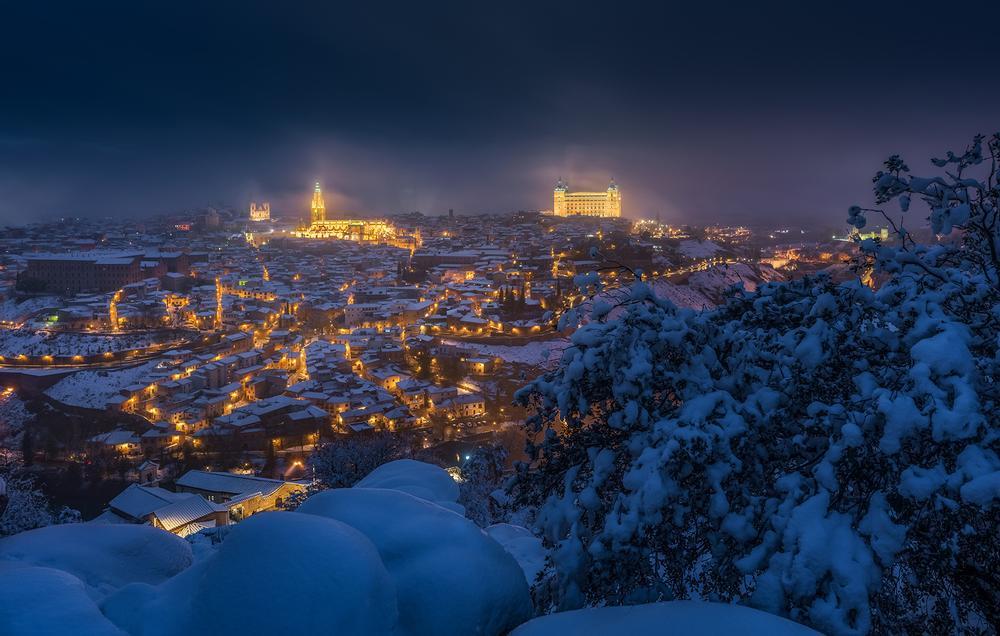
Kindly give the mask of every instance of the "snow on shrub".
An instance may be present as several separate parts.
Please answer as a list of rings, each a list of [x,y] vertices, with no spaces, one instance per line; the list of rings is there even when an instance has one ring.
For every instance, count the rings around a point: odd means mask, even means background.
[[[896,223],[897,248],[866,240],[859,267],[872,269],[881,286],[875,291],[856,282],[837,285],[824,277],[761,286],[755,293],[736,293],[723,308],[701,313],[677,308],[640,281],[633,286],[616,320],[596,319],[575,332],[557,370],[537,379],[518,395],[536,410],[529,422],[538,442],[529,448],[536,463],[521,466],[515,492],[521,503],[539,505],[537,525],[551,551],[547,578],[535,591],[540,604],[568,610],[592,603],[627,604],[681,597],[744,602],[836,634],[909,631],[939,633],[981,629],[1000,613],[1000,584],[997,579],[1000,478],[997,377],[1000,370],[1000,185],[1000,135],[989,139],[990,173],[978,180],[968,174],[984,164],[983,137],[963,155],[940,160],[951,169],[944,177],[918,178],[895,156],[875,178],[877,202],[913,196],[927,202],[935,231],[963,230],[961,244],[920,246]],[[859,228],[874,211],[855,207],[849,220]]]
[[[123,524],[119,525],[96,525],[79,523],[43,527],[0,539],[0,563],[15,562],[61,570],[81,579],[93,596],[103,596],[127,584],[135,582],[158,584],[187,568],[193,561],[190,545],[179,537],[148,526]]]
[[[0,634],[62,633],[143,635],[281,633],[395,634],[474,633],[486,636],[504,633],[532,616],[526,577],[512,555],[456,510],[457,485],[442,468],[407,460],[386,465],[371,474],[365,483],[399,489],[366,487],[327,490],[308,499],[297,512],[263,512],[233,526],[188,540],[145,525],[72,524],[40,528],[0,540]],[[194,560],[190,543],[198,545],[198,559]],[[8,599],[28,599],[12,608]]]
[[[140,584],[126,586],[103,602],[104,614],[128,633],[149,636],[184,634],[393,634],[397,624],[396,589],[372,543],[356,530],[331,519],[291,512],[271,512],[253,516],[234,527],[214,555],[209,556],[158,587]]]
[[[459,496],[459,487],[451,476],[445,471],[428,463],[407,459],[401,459],[384,464],[376,468],[354,486],[360,488],[376,488],[397,490],[434,503],[463,514],[465,509],[457,503]]]
[[[36,636],[42,634],[72,634],[76,636],[123,636],[121,632],[103,615],[88,594],[84,584],[77,578],[60,570],[13,563],[0,564],[0,632],[6,636]]]
[[[459,514],[429,501],[395,490],[356,487],[327,490],[312,496],[299,507],[299,512],[338,520],[359,530],[374,543],[398,591],[400,634],[501,634],[531,617],[532,607],[524,575],[516,560],[472,522]],[[446,476],[443,470],[431,467]]]

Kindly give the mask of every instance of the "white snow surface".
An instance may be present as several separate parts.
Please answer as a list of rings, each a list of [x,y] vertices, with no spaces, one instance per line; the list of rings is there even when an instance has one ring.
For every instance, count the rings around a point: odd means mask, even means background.
[[[754,266],[744,263],[729,263],[731,264],[717,265],[705,270],[692,273],[688,278],[687,285],[692,289],[700,292],[713,299],[717,299],[735,285],[742,284],[747,292],[755,291],[757,286],[765,282],[783,280],[783,276],[768,266]]]
[[[475,350],[482,355],[499,357],[507,362],[536,366],[549,367],[550,363],[557,362],[563,349],[569,346],[568,340],[561,338],[551,338],[553,339],[529,341],[523,345],[493,345],[452,340],[442,340],[442,344],[448,344]]]
[[[120,393],[121,389],[133,384],[144,383],[150,379],[152,373],[160,362],[153,361],[126,369],[82,371],[64,378],[45,391],[46,395],[67,405],[96,409],[103,409],[109,399]]]
[[[356,487],[323,491],[313,496],[300,506],[299,512],[332,518],[358,529],[373,542],[398,590],[399,634],[501,634],[530,618],[532,609],[528,588],[523,572],[515,559],[470,520],[441,506],[396,490]]]
[[[486,527],[487,534],[501,545],[519,564],[529,585],[533,584],[537,576],[544,566],[546,553],[540,538],[535,536],[531,531],[524,527],[506,523],[500,523]]]
[[[106,616],[129,634],[147,636],[202,634],[226,635],[283,634],[393,634],[397,619],[396,590],[372,543],[356,530],[332,519],[290,512],[270,512],[256,515],[235,526],[216,552],[158,587],[141,584],[127,586],[104,601],[102,608]]]
[[[9,299],[0,304],[0,321],[20,323],[43,309],[61,307],[62,303],[57,297],[51,296],[31,298],[19,302],[15,299]]]
[[[514,557],[467,518],[435,502],[453,505],[459,491],[445,470],[419,462],[401,461],[370,474],[368,482],[402,489],[359,487],[326,491],[310,498],[297,512],[264,512],[225,529],[220,543],[210,545],[207,534],[192,542],[148,526],[125,524],[68,524],[33,530],[0,540],[0,635],[61,634],[155,636],[289,634],[341,634],[410,636],[444,633],[498,635],[529,619],[532,612],[526,578]],[[191,543],[200,545],[195,560]]]
[[[690,601],[675,601],[641,605],[591,608],[548,615],[533,619],[514,630],[510,636],[550,636],[563,634],[577,636],[606,636],[612,634],[627,634],[631,636],[806,636],[819,634],[804,626],[780,617],[746,607],[727,604]]]
[[[82,582],[92,597],[99,598],[129,583],[140,582],[151,584],[161,583],[191,565],[193,559],[189,543],[174,535],[145,525],[65,524],[39,528],[0,539],[0,564],[12,562],[58,569],[74,576]]]
[[[690,258],[710,258],[723,249],[718,245],[710,240],[701,241],[690,239],[681,241],[678,249],[683,256]]]
[[[0,330],[0,355],[11,357],[22,354],[30,356],[52,355],[65,357],[75,355],[94,355],[109,351],[116,352],[145,348],[161,340],[154,334],[93,334],[73,332],[40,331],[32,329]]]
[[[458,486],[448,473],[435,466],[415,460],[403,459],[387,463],[377,468],[355,485],[359,488],[372,488],[397,490],[437,504],[461,514],[465,512],[463,506],[457,503],[459,492]]]
[[[7,563],[0,566],[0,634],[7,636],[31,636],[71,634],[75,636],[122,636],[122,632],[107,619],[88,595],[84,585],[79,579],[61,570]]]

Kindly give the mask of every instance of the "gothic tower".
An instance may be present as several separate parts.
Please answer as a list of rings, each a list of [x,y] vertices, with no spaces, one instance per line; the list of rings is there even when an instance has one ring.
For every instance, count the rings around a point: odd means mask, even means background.
[[[325,204],[319,182],[316,182],[311,205],[311,222],[314,223],[326,221],[325,212]]]

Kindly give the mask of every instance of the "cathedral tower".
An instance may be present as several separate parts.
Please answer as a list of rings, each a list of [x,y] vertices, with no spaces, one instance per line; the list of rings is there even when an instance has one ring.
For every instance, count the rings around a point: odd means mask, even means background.
[[[325,213],[325,204],[321,189],[319,182],[316,182],[311,205],[311,223],[322,222],[326,220]]]

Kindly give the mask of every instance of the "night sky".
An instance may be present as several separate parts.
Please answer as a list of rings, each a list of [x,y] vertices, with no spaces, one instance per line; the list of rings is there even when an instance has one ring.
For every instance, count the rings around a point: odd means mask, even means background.
[[[849,204],[870,202],[869,179],[886,155],[901,151],[915,169],[927,167],[926,157],[965,144],[974,133],[1000,130],[1000,66],[995,39],[1000,3],[828,3],[418,2],[132,2],[125,3],[25,2],[0,9],[0,223],[20,223],[63,215],[140,217],[216,204],[244,207],[251,199],[270,199],[277,214],[305,213],[313,180],[323,181],[330,212],[500,212],[551,207],[551,188],[560,175],[575,189],[604,189],[613,175],[622,187],[625,215],[681,222],[769,222],[842,225]]]

